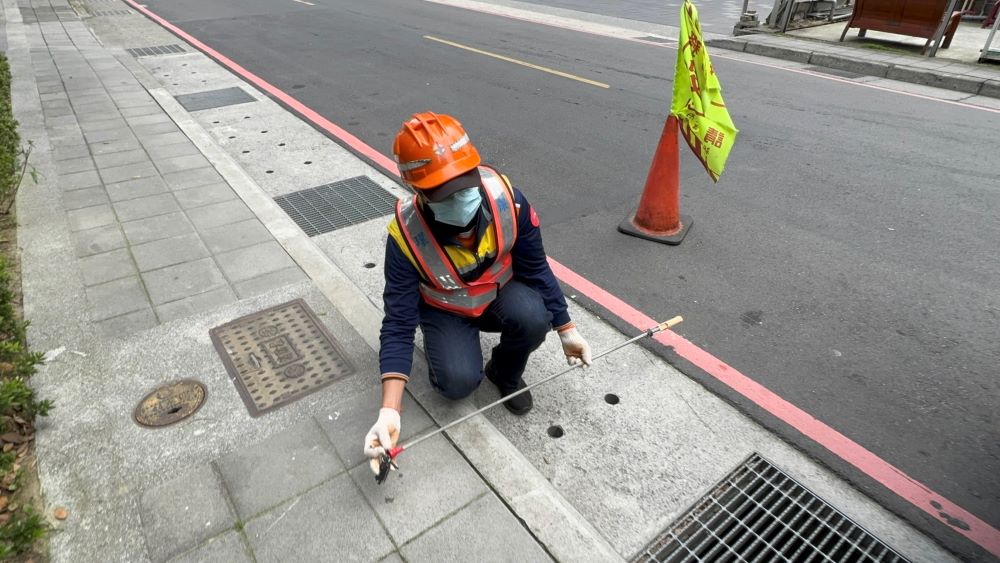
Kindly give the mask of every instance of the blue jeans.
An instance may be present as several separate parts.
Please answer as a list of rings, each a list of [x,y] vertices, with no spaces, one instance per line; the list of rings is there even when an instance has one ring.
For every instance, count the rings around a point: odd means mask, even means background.
[[[506,389],[513,389],[521,378],[530,354],[542,344],[551,326],[552,315],[547,310],[540,294],[520,282],[511,281],[502,288],[482,316],[474,319],[456,315],[422,303],[420,311],[425,350],[429,365],[430,379],[434,388],[449,399],[460,399],[469,395],[478,387],[484,376],[483,359],[480,342],[480,331],[500,333],[500,343],[492,349],[493,373],[500,386]]]

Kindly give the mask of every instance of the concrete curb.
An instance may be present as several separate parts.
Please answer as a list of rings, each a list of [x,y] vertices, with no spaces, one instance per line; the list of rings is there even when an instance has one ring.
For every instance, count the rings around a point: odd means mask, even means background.
[[[845,55],[818,51],[811,48],[813,44],[804,42],[802,48],[786,45],[776,45],[737,38],[710,39],[705,42],[710,46],[718,48],[824,67],[856,73],[945,89],[976,95],[1000,98],[1000,80],[968,76],[920,68],[866,60]]]
[[[597,531],[545,478],[510,441],[487,420],[481,417],[447,432],[453,443],[535,536],[560,561],[623,561],[622,557]],[[165,89],[156,88],[148,91],[164,110],[200,150],[321,291],[373,349],[378,350],[381,312],[343,271],[326,256],[210,135]],[[413,398],[434,417],[436,408],[418,396]],[[449,419],[462,414],[449,409]]]

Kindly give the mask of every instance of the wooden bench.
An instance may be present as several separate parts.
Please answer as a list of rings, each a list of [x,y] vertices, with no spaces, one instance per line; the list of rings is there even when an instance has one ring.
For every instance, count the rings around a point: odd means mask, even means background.
[[[950,0],[857,0],[852,15],[841,36],[840,41],[844,40],[849,29],[860,28],[858,37],[864,37],[868,29],[884,32],[923,38],[927,39],[921,54],[926,52],[950,3]],[[962,12],[954,11],[950,18],[941,48],[948,48],[960,21]]]

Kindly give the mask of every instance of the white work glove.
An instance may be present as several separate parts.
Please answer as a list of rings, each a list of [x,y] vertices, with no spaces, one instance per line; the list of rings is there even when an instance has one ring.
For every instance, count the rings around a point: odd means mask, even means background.
[[[380,409],[378,418],[365,437],[364,454],[370,458],[370,467],[377,476],[379,472],[379,456],[395,446],[399,438],[401,427],[400,415],[397,410],[385,407]]]
[[[592,359],[590,346],[579,333],[575,327],[558,332],[561,343],[569,365],[576,365],[582,361],[584,365],[589,366]]]

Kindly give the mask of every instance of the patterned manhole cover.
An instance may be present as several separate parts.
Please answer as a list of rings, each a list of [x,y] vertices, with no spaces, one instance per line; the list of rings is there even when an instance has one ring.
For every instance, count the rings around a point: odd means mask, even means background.
[[[328,385],[339,378],[352,374],[355,370],[334,338],[318,320],[314,313],[301,298],[290,302],[240,318],[210,331],[211,338],[251,416],[255,417],[299,399]]]
[[[141,400],[133,412],[133,418],[138,424],[148,427],[161,427],[173,424],[190,416],[199,410],[205,400],[207,392],[203,384],[193,380],[186,379],[169,383],[158,387]]]

